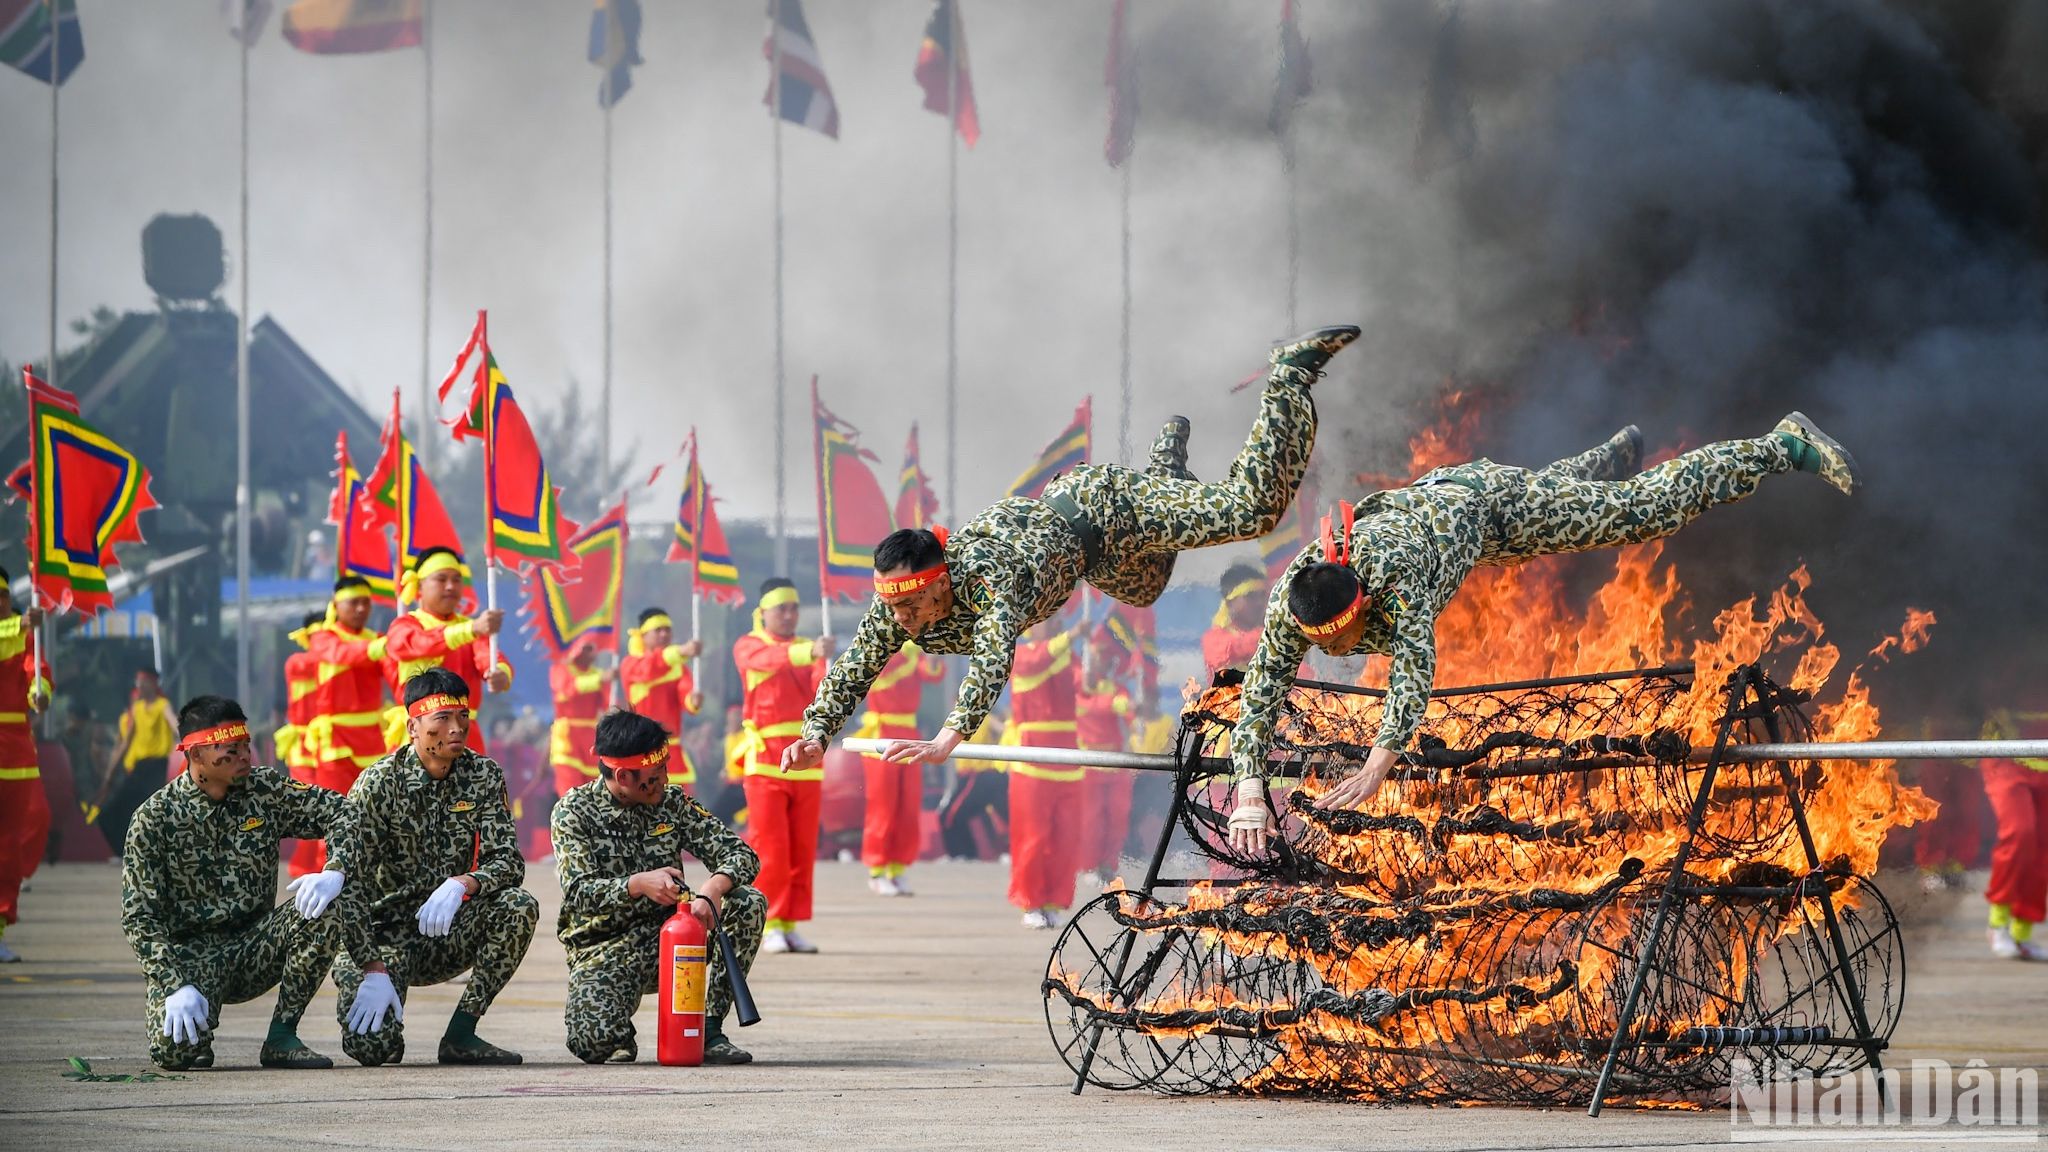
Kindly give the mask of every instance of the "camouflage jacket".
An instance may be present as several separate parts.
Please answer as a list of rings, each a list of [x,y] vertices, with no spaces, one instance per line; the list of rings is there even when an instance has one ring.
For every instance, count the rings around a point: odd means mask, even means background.
[[[614,937],[638,926],[657,926],[670,916],[672,909],[627,893],[627,879],[635,873],[682,864],[681,853],[689,853],[713,873],[724,873],[741,886],[753,881],[760,865],[754,850],[677,785],[670,785],[659,805],[621,805],[600,779],[573,788],[558,801],[550,821],[562,898],[556,934],[565,947],[573,949]]]
[[[275,768],[258,766],[220,801],[211,800],[185,772],[147,798],[133,817],[124,847],[122,877],[122,927],[149,981],[172,988],[194,982],[194,961],[225,938],[250,929],[271,912],[276,904],[280,840],[288,838],[329,839],[328,868],[348,874],[340,896],[325,914],[344,924],[344,946],[359,963],[371,960],[354,858],[339,844],[352,818],[342,795],[292,780]]]
[[[1484,503],[1474,490],[1460,483],[1435,483],[1375,493],[1359,504],[1351,538],[1350,564],[1373,599],[1362,640],[1355,652],[1390,656],[1388,689],[1375,747],[1406,750],[1421,723],[1435,678],[1435,620],[1484,554],[1486,539]],[[1313,542],[1292,561],[1270,595],[1263,632],[1243,683],[1241,714],[1232,737],[1233,778],[1264,777],[1276,723],[1303,659],[1312,646],[1287,609],[1287,591],[1299,570],[1324,559],[1320,541]]]
[[[483,896],[522,883],[525,864],[519,848],[503,775],[496,761],[465,749],[440,781],[429,776],[409,743],[363,770],[346,799],[354,815],[340,845],[357,867],[349,879],[367,905],[368,928],[375,946],[387,947],[416,935],[417,910],[445,880],[466,874],[476,878]]]
[[[956,595],[952,615],[913,638],[897,624],[879,597],[872,600],[846,651],[833,664],[805,716],[803,737],[827,742],[840,732],[892,655],[913,639],[927,652],[971,657],[955,706],[943,725],[966,735],[978,730],[1009,680],[1015,646],[1023,632],[1059,612],[1083,576],[1084,558],[1081,544],[1063,519],[1039,499],[1009,498],[992,505],[950,536],[946,545],[947,565]]]

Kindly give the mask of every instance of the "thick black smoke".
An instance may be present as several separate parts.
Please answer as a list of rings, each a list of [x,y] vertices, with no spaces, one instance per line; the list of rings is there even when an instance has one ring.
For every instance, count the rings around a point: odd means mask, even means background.
[[[1916,685],[1985,681],[2034,647],[2048,600],[2048,458],[2040,448],[2048,403],[2048,304],[2041,194],[2048,171],[2048,15],[2036,4],[1741,0],[1706,5],[1595,0],[1447,6],[1412,0],[1369,5],[1303,4],[1317,91],[1297,123],[1304,227],[1320,277],[1363,277],[1380,303],[1360,362],[1322,406],[1341,471],[1400,468],[1397,451],[1448,382],[1497,394],[1479,450],[1504,461],[1541,464],[1639,422],[1655,445],[1759,434],[1798,407],[1858,453],[1868,488],[1851,500],[1806,477],[1775,481],[1744,507],[1712,513],[1671,548],[1704,610],[1774,582],[1802,559],[1817,576],[1811,600],[1845,647],[1894,627],[1908,604],[1937,610],[1936,644],[1890,678]],[[1182,10],[1147,27],[1147,131],[1244,136],[1264,130],[1254,84],[1172,78],[1213,53],[1210,30]]]

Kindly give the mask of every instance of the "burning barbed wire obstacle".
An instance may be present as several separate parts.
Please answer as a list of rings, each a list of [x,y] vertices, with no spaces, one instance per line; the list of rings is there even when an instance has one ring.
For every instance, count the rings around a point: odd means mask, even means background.
[[[1270,786],[1283,831],[1272,856],[1249,859],[1228,847],[1226,739],[1236,717],[1237,687],[1215,686],[1187,709],[1179,743],[1180,825],[1212,862],[1209,879],[1159,880],[1156,863],[1143,891],[1111,891],[1081,909],[1056,942],[1042,987],[1053,1042],[1078,1078],[1105,1088],[1338,1095],[1384,1101],[1564,1103],[1695,1095],[1726,1087],[1738,1053],[1767,1076],[1877,1064],[1903,1006],[1904,960],[1897,920],[1869,877],[1886,829],[1925,816],[1930,806],[1881,763],[1746,762],[1727,758],[1729,745],[1812,739],[1808,697],[1743,664],[1704,684],[1689,665],[1440,692],[1432,702],[1420,753],[1361,812],[1321,810],[1314,799],[1363,761],[1380,719],[1375,690],[1305,683],[1294,691],[1276,737],[1281,772]],[[1191,885],[1184,902],[1159,899],[1159,889]]]

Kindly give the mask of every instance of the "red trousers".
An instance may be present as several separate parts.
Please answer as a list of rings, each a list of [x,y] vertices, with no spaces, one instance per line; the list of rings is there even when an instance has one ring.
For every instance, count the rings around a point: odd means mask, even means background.
[[[1996,816],[1997,838],[1993,849],[1991,872],[1985,894],[1987,902],[2009,906],[2015,920],[2039,924],[2048,913],[2048,772],[2036,771],[2012,761],[1994,760],[1982,764],[1984,787]]]
[[[347,795],[363,770],[352,761],[332,761],[318,764],[312,771],[311,779],[307,781],[317,787]],[[296,877],[324,870],[327,858],[325,840],[300,840],[288,866],[291,876]],[[299,770],[294,769],[292,775],[296,778],[302,778]]]
[[[290,877],[297,878],[323,870],[325,855],[324,840],[295,840],[296,847],[288,859],[287,869]],[[317,767],[288,767],[291,778],[295,781],[320,787]]]
[[[863,757],[865,804],[862,844],[862,862],[872,870],[891,865],[908,865],[917,861],[922,845],[921,810],[923,775],[921,764],[892,764],[875,757]]]
[[[595,774],[587,774],[580,766],[555,763],[553,767],[555,794],[558,798],[565,795],[572,789],[582,784],[598,778]]]
[[[1073,901],[1081,847],[1081,824],[1086,803],[1085,780],[1057,781],[1033,777],[1014,769],[1009,774],[1011,872],[1008,900],[1019,909],[1068,908]]]
[[[1125,841],[1128,835],[1135,777],[1131,772],[1120,770],[1090,770],[1083,781],[1085,798],[1081,815],[1080,853],[1079,866],[1082,870],[1098,870],[1111,877],[1118,870]]]
[[[1935,819],[1914,828],[1913,850],[1915,867],[1935,872],[1951,865],[1967,870],[1977,867],[1982,854],[1983,818],[1986,803],[1981,786],[1982,778],[1976,766],[1943,761],[1929,761],[1918,766],[1916,785],[1942,806]]]
[[[12,924],[18,919],[18,897],[21,884],[33,875],[44,854],[51,820],[51,816],[41,778],[0,780],[0,924]]]
[[[822,782],[789,780],[774,776],[747,775],[743,784],[748,806],[748,840],[760,858],[760,869],[753,885],[768,899],[768,920],[807,921],[812,917],[813,879],[818,840]]]

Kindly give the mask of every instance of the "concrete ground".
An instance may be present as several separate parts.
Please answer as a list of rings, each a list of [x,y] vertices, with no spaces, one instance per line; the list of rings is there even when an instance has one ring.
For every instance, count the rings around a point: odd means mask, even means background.
[[[815,938],[822,955],[761,957],[752,984],[767,1020],[735,1035],[758,1059],[748,1068],[669,1069],[651,1063],[652,997],[639,1014],[644,1064],[585,1067],[562,1047],[563,953],[550,932],[558,899],[550,867],[532,867],[528,885],[543,902],[543,926],[518,976],[484,1022],[482,1035],[526,1054],[522,1068],[459,1071],[429,1063],[363,1070],[341,1057],[330,989],[315,1001],[302,1036],[344,1065],[330,1072],[271,1072],[254,1065],[271,1000],[228,1008],[216,1044],[218,1067],[183,1079],[144,1084],[65,1081],[65,1056],[83,1056],[100,1072],[145,1072],[141,978],[117,928],[118,870],[109,864],[46,867],[23,900],[24,921],[6,937],[29,961],[0,970],[0,1148],[20,1150],[357,1147],[386,1149],[825,1148],[933,1149],[970,1148],[1669,1148],[1727,1144],[1727,1114],[1611,1111],[1595,1121],[1572,1109],[1398,1108],[1224,1097],[1177,1099],[1091,1090],[1077,1098],[1048,1038],[1037,991],[1052,933],[1024,931],[1003,901],[1004,869],[986,864],[933,864],[915,869],[916,898],[884,901],[867,893],[857,865],[821,863]],[[1978,896],[1921,897],[1907,876],[1885,885],[1911,922],[1909,1000],[1888,1064],[1922,1055],[2048,1069],[2048,966],[1993,961],[1984,953]],[[459,991],[447,984],[414,992],[407,1017],[426,1054]]]

